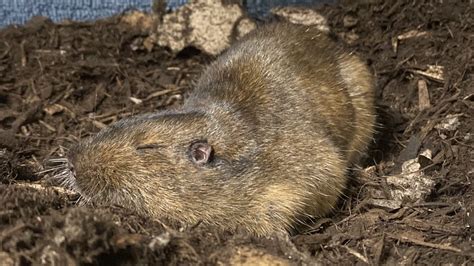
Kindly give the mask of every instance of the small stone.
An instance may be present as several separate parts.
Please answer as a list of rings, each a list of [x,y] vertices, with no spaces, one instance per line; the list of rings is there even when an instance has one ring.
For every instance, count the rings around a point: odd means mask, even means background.
[[[235,4],[224,5],[221,0],[192,0],[180,7],[173,12],[163,16],[162,22],[158,26],[156,34],[157,41],[159,45],[168,47],[174,52],[178,52],[186,47],[193,46],[209,54],[214,55],[218,54],[228,47],[233,39],[238,39],[252,30],[256,27],[255,23],[247,17],[242,9],[239,5]],[[237,29],[237,36],[232,36],[235,34],[234,29]]]
[[[320,31],[325,32],[329,32],[329,27],[326,18],[322,15],[315,11],[307,8],[287,6],[288,7],[281,7],[273,8],[270,12],[274,15],[281,18],[286,20],[291,23],[297,24],[308,25],[313,25],[317,27]]]

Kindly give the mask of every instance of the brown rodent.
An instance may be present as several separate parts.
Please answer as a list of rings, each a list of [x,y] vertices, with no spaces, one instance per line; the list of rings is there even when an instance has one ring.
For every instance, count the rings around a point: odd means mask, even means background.
[[[348,167],[358,160],[372,138],[375,116],[372,78],[366,66],[355,56],[334,43],[326,34],[307,26],[287,24],[269,24],[254,31],[232,46],[205,70],[185,104],[177,109],[132,117],[116,122],[93,137],[78,144],[70,151],[71,182],[86,200],[100,203],[121,205],[156,218],[164,217],[190,224],[202,222],[231,230],[240,227],[258,235],[287,230],[307,218],[325,215],[333,208],[346,185]]]

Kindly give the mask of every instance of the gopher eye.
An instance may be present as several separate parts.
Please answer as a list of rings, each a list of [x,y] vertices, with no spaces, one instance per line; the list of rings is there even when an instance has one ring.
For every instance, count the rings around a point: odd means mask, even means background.
[[[162,147],[164,146],[156,143],[149,143],[147,144],[141,144],[136,147],[136,150],[139,151],[143,151],[155,149]]]
[[[213,149],[211,145],[205,141],[199,141],[191,144],[189,148],[189,155],[192,162],[198,165],[203,165],[209,163],[212,158]]]

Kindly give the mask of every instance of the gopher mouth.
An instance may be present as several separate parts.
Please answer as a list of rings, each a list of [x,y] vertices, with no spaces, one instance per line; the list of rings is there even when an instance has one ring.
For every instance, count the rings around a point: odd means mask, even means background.
[[[142,211],[143,199],[139,191],[132,191],[131,189],[110,187],[107,183],[96,182],[88,183],[81,182],[81,177],[77,178],[77,174],[74,166],[70,159],[66,158],[57,158],[49,160],[45,170],[37,173],[42,175],[44,174],[49,175],[48,179],[55,186],[61,187],[69,191],[74,197],[74,204],[78,206],[85,206],[89,205],[100,206],[119,206],[140,212]]]
[[[78,187],[74,169],[68,158],[55,158],[53,159],[49,159],[46,165],[44,170],[37,172],[37,175],[46,175],[47,181],[54,186],[60,187],[66,189],[67,194],[71,195],[75,199],[75,203],[78,204],[86,199],[81,192],[80,188]]]
[[[54,184],[72,191],[78,195],[78,197],[74,204],[82,206],[89,203],[96,202],[101,202],[100,198],[103,197],[103,191],[106,187],[100,188],[97,183],[96,186],[90,186],[82,184],[78,181],[76,171],[74,165],[69,158],[59,158],[55,159],[50,159],[49,162],[53,165],[48,169],[42,172],[52,172],[51,178]]]
[[[58,184],[60,186],[70,190],[77,190],[77,183],[73,166],[67,158],[55,158],[53,159],[49,159],[47,164],[44,170],[37,173],[38,175],[47,174],[51,174],[50,177],[54,184]]]
[[[100,193],[102,189],[97,186],[92,187],[92,189],[86,189],[87,186],[83,186],[78,181],[74,165],[69,158],[63,157],[65,158],[57,158],[48,160],[47,168],[37,174],[50,174],[49,179],[53,185],[61,187],[66,189],[77,195],[77,198],[75,199],[74,204],[81,206],[89,204],[93,202],[101,202],[100,198],[102,197],[103,193]]]

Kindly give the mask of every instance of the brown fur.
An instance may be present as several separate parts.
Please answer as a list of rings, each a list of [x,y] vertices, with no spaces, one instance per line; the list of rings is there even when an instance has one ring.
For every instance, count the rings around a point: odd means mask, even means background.
[[[335,205],[347,181],[347,169],[352,163],[356,163],[371,139],[375,120],[372,78],[365,65],[356,57],[335,44],[326,35],[311,27],[286,24],[272,24],[258,29],[233,46],[206,69],[186,103],[179,109],[133,117],[115,123],[91,139],[84,141],[72,149],[70,159],[74,168],[75,186],[85,198],[96,202],[120,204],[155,217],[166,217],[190,224],[200,221],[230,229],[242,226],[251,232],[261,235],[286,230],[308,217],[316,217],[327,214]],[[214,152],[212,161],[204,165],[197,165],[190,160],[188,149],[196,140],[207,140]],[[143,149],[143,145],[153,145]]]

